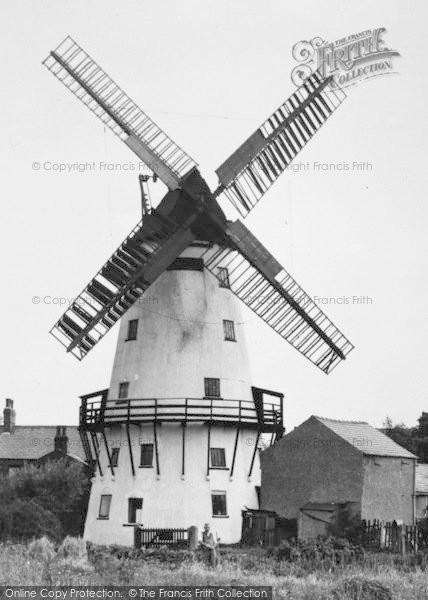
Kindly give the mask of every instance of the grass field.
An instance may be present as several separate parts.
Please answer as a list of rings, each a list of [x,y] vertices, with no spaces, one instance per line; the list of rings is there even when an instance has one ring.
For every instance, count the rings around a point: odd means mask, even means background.
[[[321,568],[301,565],[274,559],[259,550],[237,550],[233,553],[224,554],[220,565],[214,569],[180,554],[168,553],[161,556],[153,554],[137,558],[119,558],[109,553],[100,553],[89,561],[84,546],[80,541],[71,542],[71,549],[57,552],[42,545],[0,544],[0,585],[197,585],[263,585],[272,586],[275,598],[286,598],[292,600],[426,600],[428,596],[428,571],[402,562],[398,564],[392,556],[378,555],[365,557],[362,564]]]

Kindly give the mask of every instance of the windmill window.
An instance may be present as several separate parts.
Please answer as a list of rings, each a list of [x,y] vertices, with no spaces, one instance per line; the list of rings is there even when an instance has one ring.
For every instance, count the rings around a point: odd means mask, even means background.
[[[228,268],[221,267],[217,269],[219,270],[218,271],[219,287],[228,288],[230,288],[230,284]]]
[[[225,340],[228,341],[236,341],[235,331],[234,326],[234,322],[230,320],[223,320],[223,324]]]
[[[226,492],[221,491],[212,492],[212,517],[226,517],[227,515]]]
[[[141,521],[141,513],[139,516],[136,511],[142,510],[143,502],[143,498],[128,498],[128,523],[137,523],[137,517],[139,517],[138,521]]]
[[[118,461],[120,448],[114,447],[111,451],[111,464],[113,467],[117,467],[118,465]]]
[[[112,495],[101,495],[100,501],[99,512],[99,518],[102,519],[108,519],[109,517]]]
[[[144,443],[146,444],[141,444],[140,467],[153,467],[153,444],[151,443]]]
[[[220,379],[216,378],[204,378],[205,397],[220,397]]]
[[[127,381],[123,382],[120,382],[119,387],[119,393],[118,395],[119,399],[126,399],[128,398],[129,386],[129,382],[125,382]]]
[[[133,319],[128,321],[128,331],[126,341],[130,341],[135,340],[137,339],[138,325],[138,319]]]
[[[214,468],[226,468],[226,464],[225,449],[223,448],[212,448],[210,449],[211,457],[211,467]]]

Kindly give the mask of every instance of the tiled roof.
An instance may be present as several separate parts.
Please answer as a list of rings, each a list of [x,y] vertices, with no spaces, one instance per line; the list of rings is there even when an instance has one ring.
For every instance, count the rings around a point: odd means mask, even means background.
[[[399,457],[404,458],[416,458],[414,455],[377,429],[365,422],[333,420],[314,416],[319,422],[323,424],[336,434],[366,455]]]
[[[416,480],[415,484],[416,490],[416,494],[428,494],[428,464],[417,464],[416,469]]]
[[[16,426],[13,433],[8,433],[0,432],[0,459],[16,459],[35,460],[53,451],[54,449],[54,442],[57,426]],[[66,426],[66,432],[68,439],[68,455],[72,455],[76,456],[80,459],[85,460],[85,454],[83,449],[78,431],[76,426]]]

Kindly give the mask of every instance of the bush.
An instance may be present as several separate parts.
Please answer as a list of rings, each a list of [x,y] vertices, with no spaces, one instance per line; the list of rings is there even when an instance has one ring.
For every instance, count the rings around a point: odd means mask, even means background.
[[[47,537],[42,537],[42,538],[34,540],[29,544],[28,549],[28,554],[31,559],[41,562],[50,562],[55,558],[56,554],[54,545]]]
[[[335,598],[340,599],[344,597],[343,594],[345,594],[347,598],[354,600],[392,600],[393,597],[390,589],[384,585],[377,581],[361,577],[355,577],[344,580],[333,593]]]
[[[351,507],[348,506],[340,510],[338,516],[337,521],[332,523],[328,528],[328,534],[334,537],[346,539],[355,544],[361,544],[364,539],[364,524],[359,515],[352,511]]]
[[[86,510],[87,498],[90,484],[85,468],[80,464],[67,462],[64,458],[57,461],[50,461],[40,466],[26,466],[10,476],[3,476],[0,480],[0,539],[28,539],[45,535],[53,539],[58,539],[61,533],[78,535],[81,531]],[[20,516],[22,512],[22,522]]]
[[[62,542],[58,549],[58,558],[63,559],[83,560],[87,561],[88,557],[86,542],[81,538],[67,536]]]
[[[0,507],[0,538],[19,541],[30,540],[35,538],[46,537],[56,541],[60,539],[62,534],[62,528],[59,519],[49,511],[45,509],[35,502],[31,501],[18,499],[12,504]]]
[[[78,572],[87,572],[92,571],[92,567],[88,561],[88,554],[85,541],[81,538],[67,536],[58,548],[55,567],[61,572],[67,570],[75,573]]]
[[[174,549],[166,547],[154,548],[145,549],[145,548],[138,549],[117,545],[100,545],[87,542],[87,547],[89,560],[99,572],[107,570],[109,564],[117,565],[121,562],[132,561],[137,560],[160,565],[165,563],[171,568],[177,568],[184,563],[192,562],[195,558],[195,554],[191,550]]]
[[[348,540],[329,537],[330,538],[318,538],[315,540],[299,540],[293,543],[286,542],[282,543],[279,547],[270,549],[268,555],[279,561],[291,562],[312,570],[319,568],[332,568],[338,565],[342,566],[361,562],[365,556],[364,549],[360,546],[351,544]]]

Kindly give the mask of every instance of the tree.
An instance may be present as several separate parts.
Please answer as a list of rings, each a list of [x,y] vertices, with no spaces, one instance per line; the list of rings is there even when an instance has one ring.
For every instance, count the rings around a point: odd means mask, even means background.
[[[421,449],[422,438],[420,436],[418,427],[408,427],[403,423],[394,424],[391,418],[388,415],[383,423],[383,433],[389,437],[398,444],[409,451],[419,456]]]
[[[11,504],[2,506],[0,510],[0,539],[13,539],[19,541],[46,536],[56,541],[62,538],[62,528],[61,523],[55,515],[35,502],[30,500],[25,500],[17,499]]]
[[[5,537],[22,537],[22,533],[17,516],[21,510],[26,529],[31,530],[27,515],[33,515],[35,523],[45,523],[47,529],[42,535],[50,535],[55,538],[59,535],[57,524],[64,535],[80,535],[85,517],[90,484],[88,475],[84,465],[62,459],[48,461],[40,466],[28,465],[11,475],[3,477],[0,481],[0,536],[6,532],[5,522],[12,523],[10,533]]]
[[[337,518],[327,527],[328,534],[334,537],[346,539],[355,544],[360,544],[364,538],[364,525],[361,519],[361,514],[349,503],[346,505],[339,507]]]

